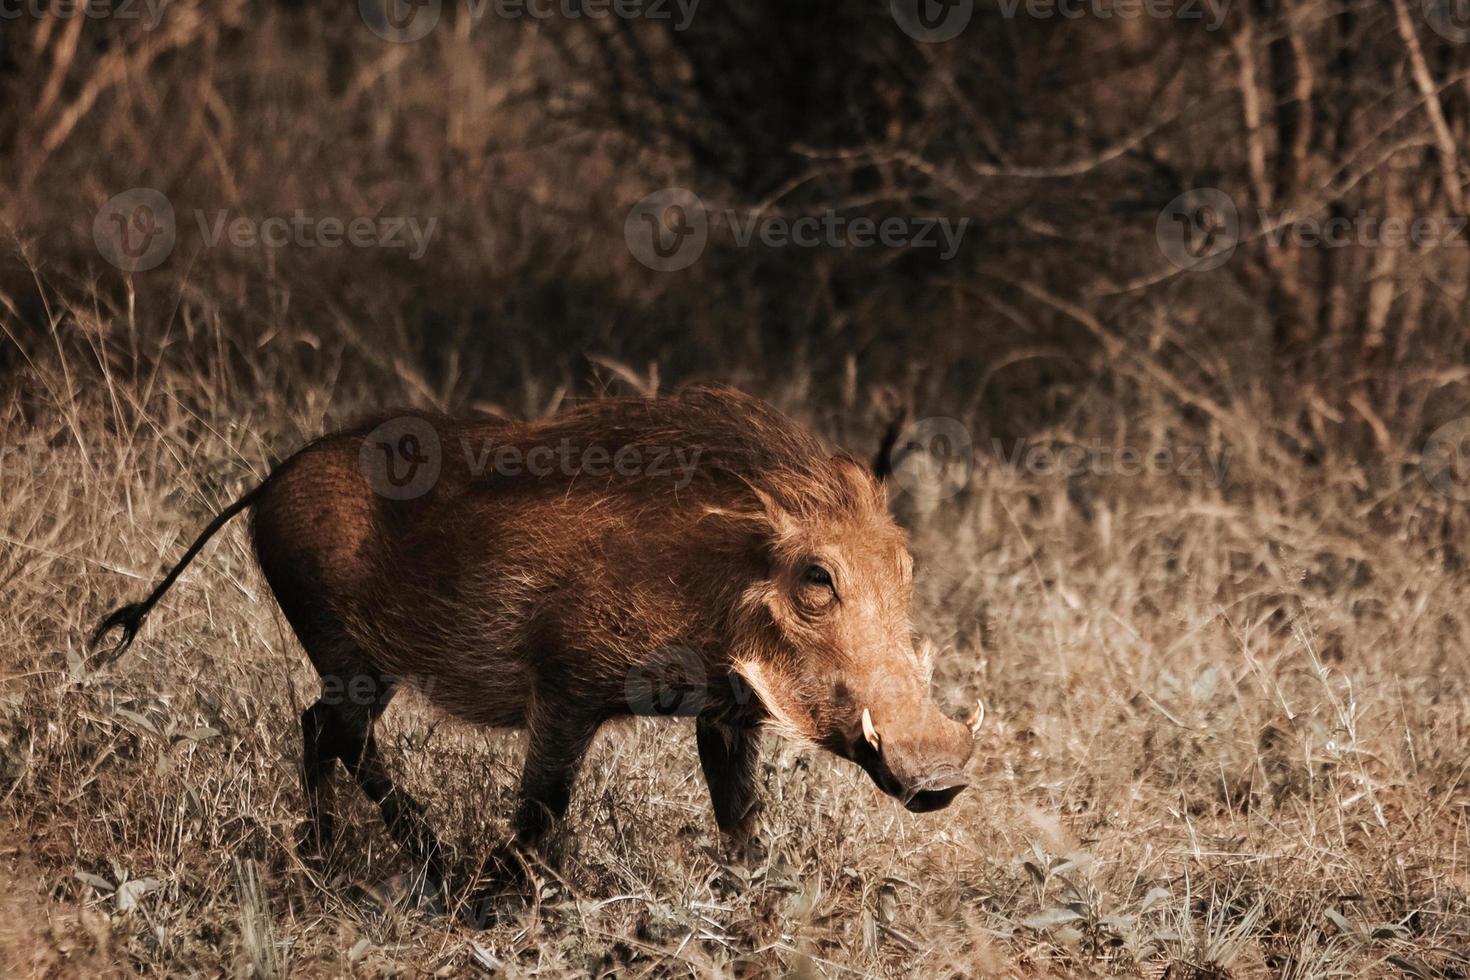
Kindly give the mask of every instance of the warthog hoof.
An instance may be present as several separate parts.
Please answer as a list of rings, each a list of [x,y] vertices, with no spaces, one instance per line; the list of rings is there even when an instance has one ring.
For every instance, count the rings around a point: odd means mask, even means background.
[[[502,915],[524,904],[535,886],[532,867],[544,869],[545,865],[512,842],[497,846],[482,863],[472,879],[473,889],[460,908],[459,918],[466,926],[476,929],[488,928]]]
[[[330,858],[336,838],[334,818],[324,813],[318,820],[307,819],[297,825],[294,835],[297,854],[307,864],[318,867],[324,865]]]

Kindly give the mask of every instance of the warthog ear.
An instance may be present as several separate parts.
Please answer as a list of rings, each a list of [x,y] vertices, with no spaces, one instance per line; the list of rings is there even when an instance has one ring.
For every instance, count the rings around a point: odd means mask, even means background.
[[[886,510],[888,489],[882,477],[878,477],[875,485],[873,472],[866,463],[845,453],[841,453],[830,458],[829,463],[833,469],[841,478],[844,484],[843,499],[861,506],[874,506],[881,510]]]
[[[762,549],[772,549],[797,532],[798,522],[773,496],[759,488],[751,487],[752,491],[759,505],[755,510],[736,510],[720,507],[707,507],[704,512],[706,516],[732,522],[760,541]]]
[[[770,530],[770,535],[773,545],[794,535],[798,529],[798,521],[774,496],[758,488],[754,488],[756,497],[760,501],[765,522]]]
[[[879,447],[871,462],[872,473],[881,481],[885,481],[893,474],[893,454],[907,419],[907,411],[902,411],[892,419],[885,432]]]

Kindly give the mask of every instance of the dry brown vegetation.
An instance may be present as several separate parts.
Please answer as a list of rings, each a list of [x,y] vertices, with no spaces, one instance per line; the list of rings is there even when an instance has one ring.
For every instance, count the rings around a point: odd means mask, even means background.
[[[1470,606],[1464,502],[1434,491],[1419,469],[1426,436],[1465,406],[1464,252],[1279,249],[1252,237],[1223,269],[1184,275],[1161,259],[1152,237],[1158,209],[1188,186],[1225,185],[1245,203],[1459,214],[1466,47],[1438,43],[1410,5],[1240,4],[1218,36],[1157,23],[972,25],[970,46],[914,44],[876,9],[845,44],[846,14],[760,12],[783,30],[741,35],[715,10],[685,40],[661,31],[447,20],[423,41],[395,46],[312,4],[175,3],[152,32],[124,22],[23,18],[4,26],[0,291],[0,975],[793,975],[1294,977],[1470,974]],[[344,841],[326,868],[297,857],[299,717],[315,682],[251,561],[242,524],[222,533],[157,609],[130,654],[105,670],[87,658],[83,638],[102,613],[145,592],[213,513],[309,437],[385,403],[539,416],[566,398],[716,376],[762,395],[852,450],[870,453],[895,408],[961,420],[976,440],[976,472],[954,498],[902,497],[918,566],[920,629],[941,647],[935,691],[956,714],[979,693],[990,708],[967,793],[939,814],[907,815],[848,764],[768,738],[761,847],[750,862],[728,860],[717,840],[687,723],[634,723],[600,736],[574,804],[562,874],[475,933],[412,901],[412,869],[355,792],[338,794]],[[869,249],[741,250],[719,234],[691,269],[661,275],[636,263],[622,240],[628,204],[665,185],[693,186],[708,202],[971,216],[977,229],[951,263]],[[507,836],[519,737],[464,728],[404,697],[379,730],[392,764],[460,855],[483,855]],[[440,221],[430,250],[205,247],[193,209],[244,214],[412,215]],[[99,257],[91,227],[102,202],[136,185],[162,189],[179,212],[178,244],[160,267],[128,276]],[[1084,474],[1011,462],[1020,438],[1115,461]],[[1176,454],[1162,472],[1118,473],[1121,448]],[[828,39],[801,86],[788,70],[803,31]],[[1223,481],[1181,463],[1193,448],[1228,464]],[[817,94],[765,113],[782,84]],[[1439,89],[1440,119],[1425,110],[1419,67]],[[726,77],[731,110],[697,115]]]

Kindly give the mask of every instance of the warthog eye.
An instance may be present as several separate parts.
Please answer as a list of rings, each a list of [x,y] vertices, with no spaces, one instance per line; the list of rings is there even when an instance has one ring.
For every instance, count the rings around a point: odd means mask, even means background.
[[[835,598],[837,595],[834,583],[829,570],[818,564],[810,564],[803,573],[803,580],[805,584],[821,587],[830,590]]]

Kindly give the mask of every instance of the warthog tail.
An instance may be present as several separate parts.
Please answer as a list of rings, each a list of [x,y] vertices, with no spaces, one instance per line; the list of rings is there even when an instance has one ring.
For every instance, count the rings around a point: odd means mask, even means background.
[[[92,633],[89,642],[89,649],[95,652],[103,638],[114,629],[121,628],[121,635],[118,641],[101,660],[100,665],[109,664],[122,655],[132,643],[145,617],[207,542],[226,523],[238,513],[251,505],[269,482],[269,478],[220,512],[196,539],[183,556],[145,600],[120,607],[108,615]]]

